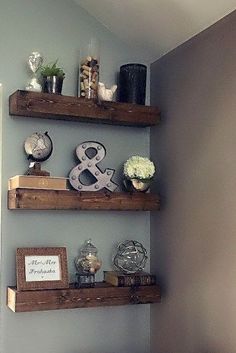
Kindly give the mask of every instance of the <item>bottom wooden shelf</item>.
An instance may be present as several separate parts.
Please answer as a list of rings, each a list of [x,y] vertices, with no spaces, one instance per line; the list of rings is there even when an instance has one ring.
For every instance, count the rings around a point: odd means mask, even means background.
[[[17,291],[16,287],[7,287],[7,306],[14,312],[25,312],[51,310],[62,309],[83,308],[105,306],[112,306],[132,304],[147,304],[160,302],[161,297],[159,286],[155,285],[149,286],[141,286],[133,288],[129,287],[115,287],[99,281],[94,288],[75,288],[72,284],[69,289],[68,289],[21,291]]]

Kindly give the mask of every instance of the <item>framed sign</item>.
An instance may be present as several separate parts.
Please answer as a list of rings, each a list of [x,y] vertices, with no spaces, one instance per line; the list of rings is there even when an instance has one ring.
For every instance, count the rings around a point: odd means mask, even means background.
[[[50,289],[69,288],[66,248],[62,247],[46,247],[44,248],[17,248],[16,255],[16,264],[17,286],[17,290],[27,290]]]

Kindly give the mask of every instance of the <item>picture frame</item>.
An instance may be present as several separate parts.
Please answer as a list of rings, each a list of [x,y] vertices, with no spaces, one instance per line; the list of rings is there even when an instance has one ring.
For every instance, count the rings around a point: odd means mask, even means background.
[[[67,253],[65,247],[43,247],[39,248],[17,248],[16,253],[16,268],[17,286],[17,290],[21,291],[28,290],[55,289],[68,288],[69,284],[67,260]]]

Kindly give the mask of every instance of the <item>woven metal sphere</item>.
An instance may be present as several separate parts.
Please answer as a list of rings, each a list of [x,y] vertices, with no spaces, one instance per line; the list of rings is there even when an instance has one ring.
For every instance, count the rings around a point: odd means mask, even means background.
[[[138,272],[144,270],[148,256],[147,257],[147,252],[146,250],[140,242],[132,240],[126,240],[118,245],[118,247],[116,255],[114,256],[113,263],[115,267],[124,273],[130,274]]]

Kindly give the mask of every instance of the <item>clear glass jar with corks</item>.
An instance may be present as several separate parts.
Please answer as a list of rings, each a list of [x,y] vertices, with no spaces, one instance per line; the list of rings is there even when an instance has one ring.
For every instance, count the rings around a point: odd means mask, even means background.
[[[99,78],[100,63],[99,48],[99,41],[93,37],[89,42],[86,49],[81,50],[81,58],[80,63],[79,76],[80,96],[89,99],[97,99],[97,95]]]

